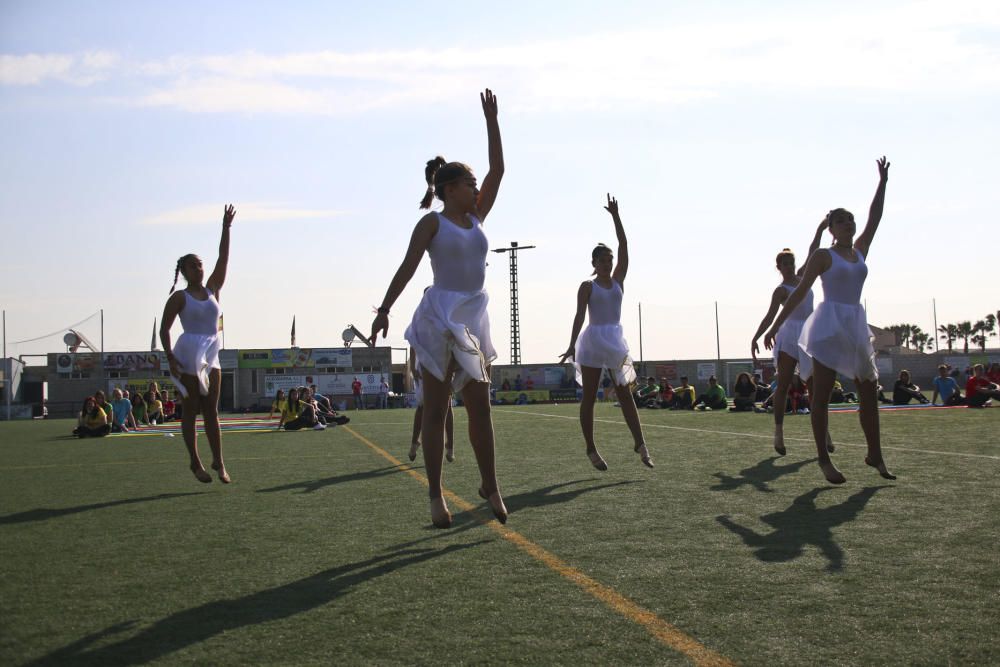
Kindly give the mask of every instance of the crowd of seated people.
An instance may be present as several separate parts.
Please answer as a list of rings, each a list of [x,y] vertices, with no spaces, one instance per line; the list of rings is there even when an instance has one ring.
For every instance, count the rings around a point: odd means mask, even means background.
[[[709,388],[695,400],[693,407],[700,410],[724,410],[728,407],[728,403],[725,390],[718,382],[716,376],[713,375],[709,377]]]
[[[971,408],[980,408],[990,406],[993,399],[1000,400],[1000,383],[991,380],[982,364],[977,364],[972,367],[973,373],[966,384],[965,404]],[[999,381],[1000,375],[994,368],[998,365],[992,364],[991,370]]]
[[[80,438],[91,437],[101,437],[106,435],[111,432],[111,425],[107,414],[103,408],[99,405],[97,399],[93,396],[89,396],[85,398],[81,411],[79,415],[76,429],[72,433]]]
[[[180,414],[179,402],[175,402],[166,390],[161,392],[157,383],[153,382],[144,394],[136,393],[130,396],[128,390],[114,388],[110,402],[103,390],[98,390],[91,396],[85,398],[84,407],[78,414],[78,423],[72,434],[83,437],[99,436],[109,433],[126,433],[143,425],[162,424],[169,420],[179,418]],[[96,422],[98,415],[103,415],[104,423],[108,428],[106,433]],[[92,400],[93,406],[88,405]]]
[[[316,430],[324,430],[330,425],[342,425],[351,421],[348,417],[340,415],[333,407],[329,399],[315,391],[315,386],[290,388],[286,398],[280,389],[272,406],[272,416],[276,408],[280,410],[280,416],[278,428],[290,431],[308,428]]]

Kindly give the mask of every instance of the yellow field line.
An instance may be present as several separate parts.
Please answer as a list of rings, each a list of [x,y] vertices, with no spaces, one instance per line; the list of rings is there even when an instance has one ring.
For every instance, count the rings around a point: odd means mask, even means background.
[[[595,580],[519,533],[491,519],[485,520],[474,514],[482,523],[557,574],[571,581],[615,612],[642,626],[660,642],[688,657],[696,665],[710,667],[736,665],[733,661],[701,644],[695,639],[613,589]],[[349,427],[342,427],[367,446],[394,465],[403,466],[402,462],[387,451]],[[476,507],[450,491],[442,489],[447,502],[464,511],[472,512]],[[427,487],[428,478],[407,466],[404,471]]]

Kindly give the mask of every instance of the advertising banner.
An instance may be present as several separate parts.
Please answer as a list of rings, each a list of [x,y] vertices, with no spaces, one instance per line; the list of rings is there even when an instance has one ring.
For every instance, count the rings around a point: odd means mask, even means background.
[[[313,368],[317,366],[351,368],[353,364],[353,356],[350,348],[273,348],[269,349],[239,350],[238,363],[238,368]]]
[[[58,354],[56,358],[56,369],[59,374],[67,374],[77,372],[92,372],[98,370],[99,364],[99,355],[90,353],[67,353],[63,354]]]
[[[678,380],[676,364],[672,363],[668,364],[657,364],[655,370],[657,379],[665,379],[672,384]]]
[[[708,380],[709,377],[716,374],[716,363],[697,363],[697,376],[699,380]]]
[[[289,389],[301,386],[307,385],[306,377],[301,375],[265,375],[264,382],[264,390],[265,396],[273,397],[279,388],[287,394]]]
[[[247,350],[239,350],[238,357],[238,368],[271,368],[271,349],[249,349]]]
[[[311,355],[314,365],[319,366],[332,366],[350,369],[353,365],[352,349],[348,348],[314,348]]]
[[[231,349],[225,349],[219,351],[219,360],[221,369],[226,370],[230,370],[238,368],[238,351]]]
[[[104,371],[159,371],[167,368],[164,354],[158,351],[149,352],[131,352],[107,353],[104,357]]]
[[[549,390],[550,399],[554,401],[563,402],[574,402],[579,400],[578,389],[557,389]]]
[[[552,367],[545,367],[543,370],[543,384],[551,386],[560,386],[563,382],[566,376],[566,370],[561,366],[556,366]]]

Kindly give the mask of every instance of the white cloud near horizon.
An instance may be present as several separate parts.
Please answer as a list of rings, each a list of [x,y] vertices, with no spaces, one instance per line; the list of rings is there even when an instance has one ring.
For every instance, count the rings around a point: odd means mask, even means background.
[[[408,105],[436,105],[465,97],[467,91],[487,84],[509,100],[519,100],[507,109],[526,111],[612,108],[625,102],[664,106],[717,97],[734,88],[768,88],[802,90],[871,90],[901,92],[995,92],[1000,85],[1000,3],[964,0],[953,2],[926,1],[853,13],[787,16],[776,20],[714,22],[620,31],[499,46],[345,52],[329,51],[277,54],[246,52],[201,56],[176,55],[145,62],[129,62],[113,53],[0,56],[0,84],[36,85],[50,79],[87,85],[100,76],[114,76],[126,85],[118,100],[130,106],[170,108],[189,113],[264,113],[345,115]]]
[[[248,202],[237,205],[235,224],[246,223],[295,221],[325,221],[342,215],[346,212],[330,209],[314,209],[289,207],[282,204],[255,202]],[[173,225],[216,224],[221,221],[224,207],[216,202],[211,204],[198,204],[149,215],[140,220],[138,224],[149,225]]]

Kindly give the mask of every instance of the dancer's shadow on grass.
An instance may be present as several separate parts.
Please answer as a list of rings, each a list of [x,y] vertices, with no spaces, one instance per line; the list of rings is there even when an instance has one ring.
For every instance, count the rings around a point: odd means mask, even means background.
[[[820,493],[834,489],[830,487],[818,487],[796,498],[788,509],[762,516],[761,520],[774,528],[774,532],[764,535],[734,522],[725,515],[716,516],[717,521],[741,538],[747,546],[756,549],[755,557],[764,562],[783,562],[790,561],[802,555],[807,545],[815,545],[828,560],[827,571],[834,572],[842,570],[844,553],[833,538],[832,529],[855,519],[875,493],[888,486],[865,487],[842,503],[821,509],[816,508],[816,499]]]
[[[186,493],[168,493],[138,498],[126,499],[62,508],[40,508],[0,517],[0,525],[27,523],[51,519],[89,511],[124,505],[191,496],[202,495],[206,492],[188,492]]]
[[[302,493],[311,493],[327,487],[339,484],[372,479],[404,471],[408,467],[401,465],[395,465],[382,468],[354,473],[346,474],[315,480],[310,480],[257,490],[258,493],[268,493],[284,491],[298,490]]]
[[[135,626],[135,621],[120,623],[85,637],[28,664],[33,665],[50,665],[73,664],[109,666],[148,663],[234,630],[290,617],[325,605],[379,577],[438,557],[476,547],[485,541],[455,544],[439,549],[415,549],[399,550],[362,561],[333,567],[295,581],[237,598],[211,602],[175,613],[160,620],[129,638],[91,650],[86,649],[99,641]],[[188,659],[209,664],[225,657],[225,653],[206,654]]]
[[[745,485],[750,485],[763,492],[774,492],[767,484],[776,480],[780,477],[797,471],[811,463],[815,463],[818,459],[814,458],[780,466],[774,464],[783,457],[772,456],[748,468],[741,470],[738,477],[729,476],[721,472],[714,473],[713,476],[719,478],[720,482],[709,489],[715,491],[730,491]]]
[[[557,489],[599,481],[596,477],[582,480],[563,482],[508,496],[504,495],[504,502],[510,514],[531,507],[540,507],[569,502],[584,494],[605,489],[638,483],[638,480],[625,480],[588,486],[583,486],[555,493]],[[483,500],[487,512],[489,513],[488,504]]]

